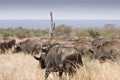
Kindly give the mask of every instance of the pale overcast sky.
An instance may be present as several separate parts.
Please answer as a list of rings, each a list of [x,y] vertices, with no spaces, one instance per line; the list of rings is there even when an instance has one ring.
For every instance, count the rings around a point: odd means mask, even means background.
[[[98,19],[107,20],[105,19],[111,20],[109,19],[116,20],[120,19],[120,0],[0,0],[0,20],[7,19],[11,20],[16,19],[48,19],[50,18],[49,13],[51,10],[53,13],[54,19],[70,19],[74,20],[78,19],[81,20],[94,20]]]

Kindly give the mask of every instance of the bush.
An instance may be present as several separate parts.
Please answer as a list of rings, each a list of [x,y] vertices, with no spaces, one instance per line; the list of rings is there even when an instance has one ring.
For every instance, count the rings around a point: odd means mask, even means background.
[[[22,38],[31,37],[32,36],[30,30],[20,27],[15,29],[14,29],[13,33],[14,33],[16,37],[21,39]]]
[[[4,38],[11,36],[14,36],[14,33],[13,35],[12,30],[2,29],[0,29],[0,33],[1,37],[5,37]]]
[[[69,26],[64,25],[60,25],[56,27],[55,30],[55,35],[57,36],[61,36],[65,35],[66,37],[70,36],[70,33],[74,30]]]
[[[47,32],[49,31],[45,30],[38,29],[33,31],[33,35],[37,37],[42,36],[44,36],[49,33]]]
[[[100,33],[95,29],[88,29],[88,32],[91,37],[96,38],[100,36]]]

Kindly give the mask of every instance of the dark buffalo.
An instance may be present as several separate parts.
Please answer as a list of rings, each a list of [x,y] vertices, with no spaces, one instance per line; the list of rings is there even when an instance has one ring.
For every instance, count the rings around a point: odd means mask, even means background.
[[[93,58],[98,59],[103,62],[104,61],[107,59],[112,60],[110,61],[114,61],[120,57],[120,41],[116,40],[110,40],[112,41],[103,42],[105,43],[96,48],[94,48],[90,51],[93,53]]]
[[[6,42],[2,42],[1,41],[0,46],[1,53],[5,53],[7,49],[7,43]]]
[[[109,40],[105,38],[95,38],[91,43],[91,48],[89,48],[87,52],[91,59],[95,59],[98,58],[99,54],[98,56],[99,53],[99,50],[98,49],[105,44],[109,42]]]
[[[77,68],[75,66],[79,65],[83,65],[83,63],[81,57],[81,56],[76,49],[72,47],[68,47],[64,45],[61,45],[57,43],[56,44],[48,45],[44,45],[42,48],[42,53],[40,57],[39,58],[35,56],[33,57],[38,60],[39,60],[39,65],[40,65],[42,69],[46,69],[45,74],[45,79],[47,79],[51,71],[52,72],[59,72],[59,77],[62,77],[63,72],[69,72],[67,73],[71,74],[75,72],[75,69],[73,68]]]
[[[14,39],[7,42],[7,47],[8,51],[10,48],[11,50],[14,45],[15,47],[16,41],[16,40]]]
[[[100,47],[101,46],[107,42],[111,41],[105,38],[97,38],[92,41],[92,46],[96,48]]]
[[[13,40],[5,41],[4,41],[0,43],[0,47],[1,53],[4,53],[9,50],[12,49],[13,46],[15,45],[16,41],[14,38]]]
[[[27,40],[19,42],[19,43],[14,46],[14,48],[13,53],[22,52],[30,54],[34,55],[32,54],[39,54],[40,49],[41,47],[38,41],[37,40],[33,40],[27,39]]]

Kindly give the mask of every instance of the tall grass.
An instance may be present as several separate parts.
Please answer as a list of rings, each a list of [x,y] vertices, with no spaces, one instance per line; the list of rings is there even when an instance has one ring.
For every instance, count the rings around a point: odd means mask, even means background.
[[[0,80],[39,80],[41,77],[42,73],[38,67],[38,63],[31,57],[33,56],[21,54],[7,54],[5,55],[0,55]],[[41,74],[39,75],[37,74]]]
[[[21,53],[17,54],[4,54],[0,55],[0,80],[44,80],[44,74],[45,70],[41,70],[38,65],[40,64],[33,58],[33,57],[29,55],[25,55]],[[119,66],[118,62],[112,62],[98,63],[100,62],[96,60],[94,61],[83,60],[84,62],[84,66],[79,69],[74,77],[70,78],[67,76],[63,75],[63,76],[62,80],[70,80],[68,79],[75,80],[120,80],[120,64]],[[57,74],[50,74],[49,79],[50,80],[58,80]]]

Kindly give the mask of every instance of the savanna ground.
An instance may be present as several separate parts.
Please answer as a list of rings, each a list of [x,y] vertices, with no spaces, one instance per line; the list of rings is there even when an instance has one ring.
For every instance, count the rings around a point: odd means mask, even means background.
[[[31,55],[26,55],[22,53],[11,54],[10,52],[6,54],[0,54],[0,80],[44,80],[44,75],[45,70],[41,70],[39,66],[39,62],[34,59]],[[99,80],[120,80],[120,61],[116,62],[107,61],[103,63],[101,63],[97,60],[92,60],[92,61],[88,58],[82,57],[84,66],[79,69],[74,77],[70,78],[67,76],[63,75],[63,76],[62,80]],[[57,27],[56,28],[54,37],[64,37],[69,39],[73,38],[77,39],[93,37],[98,37],[100,36],[112,39],[116,38],[120,38],[120,28],[116,27],[113,26],[115,25],[105,25],[105,27],[101,29],[97,28],[79,29],[74,29],[70,27],[64,26],[66,25],[62,25]],[[12,37],[16,37],[20,39],[27,38],[43,36],[48,36],[48,30],[40,30],[42,29],[36,30],[32,30],[26,29],[19,27],[21,28],[11,29],[0,29],[0,33],[3,38]],[[59,80],[57,74],[50,74],[49,79],[50,80]]]
[[[18,53],[14,54],[8,53],[10,54],[1,54],[0,57],[0,80],[44,80],[44,70],[41,70],[39,66],[37,65],[39,65],[38,61],[37,61],[30,55],[26,55],[22,53]],[[79,69],[74,77],[70,78],[67,76],[63,75],[63,76],[62,80],[71,80],[69,79],[74,80],[119,80],[120,78],[120,66],[119,62],[113,62],[107,61],[103,63],[98,62],[100,61],[95,60],[91,61],[87,58],[83,58],[83,60],[84,66]],[[51,75],[50,73],[49,80],[59,80],[57,74],[53,73]]]

